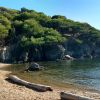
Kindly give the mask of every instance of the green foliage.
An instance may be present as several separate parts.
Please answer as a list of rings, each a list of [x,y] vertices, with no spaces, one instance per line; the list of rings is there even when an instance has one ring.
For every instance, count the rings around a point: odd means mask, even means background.
[[[11,24],[9,20],[5,17],[4,16],[0,16],[0,39],[6,38],[8,36],[9,32],[9,31],[11,28]]]
[[[57,15],[51,16],[53,17],[48,16],[41,12],[37,12],[33,10],[29,10],[29,9],[23,7],[20,11],[11,9],[3,8],[5,7],[0,7],[0,38],[1,38],[5,40],[7,44],[16,44],[20,45],[24,48],[30,47],[33,46],[57,43],[61,43],[67,40],[71,40],[70,39],[74,40],[75,44],[80,44],[80,45],[84,43],[92,44],[95,43],[95,44],[99,43],[100,39],[100,31],[94,28],[87,23],[84,23],[76,22],[66,18],[65,16]]]
[[[44,37],[37,38],[31,37],[31,41],[32,45],[41,45],[45,43],[44,38]]]
[[[65,19],[66,21],[66,17],[64,16],[59,15],[56,15],[52,16],[52,19]]]
[[[4,16],[0,16],[0,23],[6,27],[6,29],[10,29],[11,28],[11,24],[9,20],[5,17]]]
[[[57,31],[52,29],[52,28],[47,29],[49,28],[45,29],[44,34],[45,34],[45,38],[43,39],[45,39],[45,43],[60,43],[65,41],[67,39],[63,37],[62,38],[61,33],[60,35],[58,31],[57,33]]]
[[[78,44],[82,44],[82,40],[76,39],[75,43],[76,42]]]
[[[5,26],[0,23],[0,38],[5,38],[7,35],[8,31]]]
[[[23,30],[25,29],[25,31],[27,31],[31,33],[31,35],[35,35],[36,33],[35,32],[39,33],[39,31],[40,33],[42,29],[41,26],[37,23],[38,22],[32,19],[28,20],[25,20],[23,24],[23,28],[22,26]]]

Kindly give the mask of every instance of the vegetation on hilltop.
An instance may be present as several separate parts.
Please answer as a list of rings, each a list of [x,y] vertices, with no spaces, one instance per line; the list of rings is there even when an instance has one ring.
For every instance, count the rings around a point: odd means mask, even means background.
[[[12,45],[16,45],[18,49],[19,48],[20,48],[25,51],[26,49],[27,53],[31,47],[35,47],[56,44],[62,44],[65,42],[67,42],[70,48],[71,45],[71,48],[69,49],[73,49],[73,50],[83,44],[88,44],[92,46],[95,45],[99,45],[100,39],[100,31],[91,26],[87,23],[84,23],[76,22],[72,20],[68,19],[64,16],[59,15],[49,16],[48,16],[41,12],[37,12],[33,10],[30,10],[25,8],[21,8],[21,10],[8,9],[3,7],[0,7],[0,45],[3,46]]]

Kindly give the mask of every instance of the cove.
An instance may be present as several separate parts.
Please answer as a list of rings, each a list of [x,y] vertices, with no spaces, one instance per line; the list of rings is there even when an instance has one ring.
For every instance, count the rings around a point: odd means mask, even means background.
[[[42,62],[37,62],[41,65],[45,67],[44,70],[36,72],[25,72],[23,71],[27,65],[27,63],[25,64],[14,64],[9,67],[8,67],[5,69],[4,70],[12,71],[12,74],[14,74],[20,77],[21,78],[26,80],[32,82],[48,85],[60,87],[65,87],[65,88],[69,85],[67,84],[73,85],[77,87],[80,87],[87,88],[95,90],[100,91],[100,59],[93,59],[95,60],[86,59],[86,60],[68,61],[57,61],[59,62],[54,61]]]

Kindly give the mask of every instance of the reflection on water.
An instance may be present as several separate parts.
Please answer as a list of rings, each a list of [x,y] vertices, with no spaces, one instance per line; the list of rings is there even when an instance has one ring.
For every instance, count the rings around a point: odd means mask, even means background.
[[[22,78],[23,78],[29,81],[38,83],[49,84],[59,85],[60,84],[66,84],[66,83],[78,85],[92,88],[98,90],[100,90],[100,60],[96,60],[98,59],[94,60],[88,60],[72,61],[67,61],[51,62],[53,61],[45,62],[37,62],[41,65],[45,67],[46,68],[42,71],[36,72],[32,72],[26,73],[28,72],[23,72],[24,69],[27,64],[16,65],[12,65],[9,69],[6,70],[10,70],[13,71],[14,74],[16,74]]]

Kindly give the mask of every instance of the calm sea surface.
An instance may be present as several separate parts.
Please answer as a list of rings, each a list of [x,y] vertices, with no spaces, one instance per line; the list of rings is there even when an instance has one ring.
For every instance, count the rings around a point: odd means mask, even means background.
[[[51,62],[53,61],[45,62],[37,62],[41,65],[45,67],[44,70],[37,72],[24,72],[23,70],[26,68],[27,64],[13,65],[10,67],[5,69],[5,70],[9,70],[13,72],[13,74],[15,74],[24,79],[31,82],[46,84],[49,85],[47,84],[51,85],[51,84],[55,86],[63,86],[63,87],[67,85],[68,84],[70,84],[78,86],[82,86],[87,88],[94,89],[100,91],[100,58],[99,60],[95,59],[96,60],[87,60],[71,61],[67,61]]]

